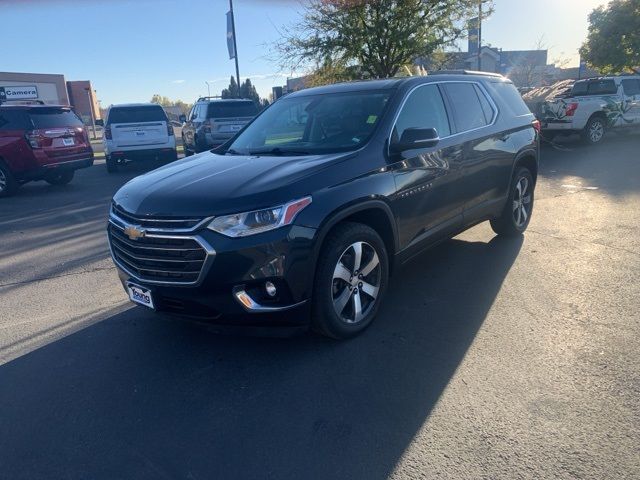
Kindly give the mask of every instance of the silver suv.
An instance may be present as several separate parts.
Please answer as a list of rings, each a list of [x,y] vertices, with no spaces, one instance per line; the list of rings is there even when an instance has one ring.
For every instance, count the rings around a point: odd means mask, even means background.
[[[182,134],[185,156],[218,147],[234,136],[245,125],[256,116],[259,110],[255,103],[249,99],[221,99],[217,97],[200,97],[193,106],[188,116],[181,116],[180,120],[184,123]]]

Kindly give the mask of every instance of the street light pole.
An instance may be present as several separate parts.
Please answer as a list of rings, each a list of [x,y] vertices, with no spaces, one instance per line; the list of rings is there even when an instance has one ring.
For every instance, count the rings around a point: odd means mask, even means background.
[[[478,23],[477,27],[478,31],[478,48],[477,57],[478,71],[482,71],[481,47],[482,43],[482,0],[478,0]]]
[[[208,81],[205,81],[205,83],[207,86],[208,91],[208,95],[209,97],[211,96],[210,93],[210,86]]]
[[[95,117],[93,107],[93,103],[91,95],[91,89],[88,87],[84,88],[87,92],[88,101],[89,101],[91,119],[92,123],[92,132],[93,140],[96,140],[96,130]]]

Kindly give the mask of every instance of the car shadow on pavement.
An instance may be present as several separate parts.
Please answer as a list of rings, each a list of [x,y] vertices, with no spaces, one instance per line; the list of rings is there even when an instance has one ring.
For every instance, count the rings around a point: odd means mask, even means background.
[[[132,308],[0,366],[0,464],[5,478],[180,479],[316,479],[387,479],[426,420],[470,347],[522,246],[523,239],[494,238],[488,243],[451,240],[420,256],[397,271],[378,319],[362,336],[346,342],[335,342],[308,335],[287,339],[216,335],[189,323],[162,319],[140,308]]]

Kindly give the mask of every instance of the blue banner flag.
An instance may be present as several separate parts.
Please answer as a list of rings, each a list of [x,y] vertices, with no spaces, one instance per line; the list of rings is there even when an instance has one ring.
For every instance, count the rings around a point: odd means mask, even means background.
[[[236,55],[234,44],[234,36],[235,34],[233,26],[232,12],[230,11],[226,13],[227,19],[227,44],[229,55],[229,59],[235,59]]]

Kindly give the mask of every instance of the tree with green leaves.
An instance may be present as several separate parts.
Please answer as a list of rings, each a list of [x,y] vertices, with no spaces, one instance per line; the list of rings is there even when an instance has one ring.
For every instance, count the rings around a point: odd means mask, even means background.
[[[230,76],[230,83],[228,88],[222,90],[221,95],[222,98],[239,98],[239,90],[238,85],[234,76]]]
[[[313,68],[319,76],[326,79],[377,78],[393,77],[404,67],[410,65],[417,58],[431,55],[436,50],[453,45],[455,41],[466,34],[466,21],[478,13],[478,0],[311,0],[300,23],[283,31],[281,38],[275,45],[275,50],[282,67],[288,69]],[[483,18],[492,12],[491,0],[482,0],[484,7]]]
[[[186,103],[181,100],[172,100],[168,97],[157,94],[154,94],[151,99],[149,103],[154,103],[160,105],[164,107],[176,106],[180,108],[181,112],[186,115],[190,110],[193,105]]]
[[[615,73],[631,70],[640,74],[640,0],[612,0],[608,5],[599,7],[592,11],[589,17],[589,27],[587,39],[580,49],[581,58],[586,61],[588,65],[606,74]]]

